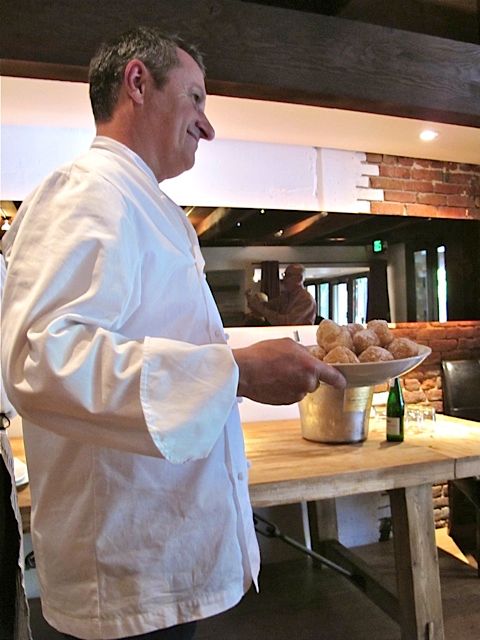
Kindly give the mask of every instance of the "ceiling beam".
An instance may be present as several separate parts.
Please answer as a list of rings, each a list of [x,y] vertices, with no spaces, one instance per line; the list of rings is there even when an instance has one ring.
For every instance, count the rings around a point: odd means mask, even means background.
[[[326,212],[321,212],[307,217],[301,221],[291,225],[283,231],[282,238],[283,240],[293,238],[298,241],[301,241],[302,235],[304,234],[315,225],[323,218],[329,214]]]
[[[3,75],[17,75],[77,81],[86,79],[88,61],[101,41],[122,30],[138,24],[157,25],[167,31],[180,33],[188,40],[195,41],[204,52],[208,73],[208,91],[213,94],[314,105],[480,127],[480,45],[450,40],[327,16],[233,0],[99,0],[41,2],[37,0],[8,0],[3,3],[0,30],[3,54],[2,71]]]
[[[196,225],[195,230],[199,238],[206,236],[207,232],[212,230],[220,224],[224,220],[229,216],[231,209],[223,207],[217,207],[208,215],[200,222]]]
[[[332,236],[343,235],[342,230],[351,228],[359,223],[363,218],[363,214],[350,214],[344,213],[338,215],[329,213],[328,216],[322,215],[320,219],[303,231],[303,233],[289,238],[289,244],[294,245],[300,245],[305,244],[317,239],[327,240]]]

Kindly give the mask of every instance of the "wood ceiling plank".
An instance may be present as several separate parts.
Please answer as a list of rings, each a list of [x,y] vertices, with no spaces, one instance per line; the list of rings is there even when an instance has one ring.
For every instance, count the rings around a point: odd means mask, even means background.
[[[221,223],[221,221],[226,219],[230,214],[231,209],[223,207],[217,207],[208,215],[200,222],[196,225],[195,229],[198,237],[201,238],[206,235],[208,231],[211,231]]]
[[[480,127],[480,46],[338,18],[232,0],[138,0],[134,3],[126,0],[82,0],[81,4],[63,0],[46,3],[35,0],[6,1],[2,7],[1,37],[4,59],[1,73],[12,75],[18,73],[54,75],[58,71],[62,79],[79,80],[79,68],[86,68],[91,55],[102,40],[126,28],[139,24],[157,25],[168,31],[180,32],[186,39],[196,41],[204,52],[208,71],[208,90],[215,94],[332,107]],[[73,66],[72,77],[68,78],[68,68]]]
[[[282,235],[283,239],[295,237],[299,237],[322,219],[328,215],[326,212],[321,212],[307,217],[303,220],[292,225],[285,229]]]

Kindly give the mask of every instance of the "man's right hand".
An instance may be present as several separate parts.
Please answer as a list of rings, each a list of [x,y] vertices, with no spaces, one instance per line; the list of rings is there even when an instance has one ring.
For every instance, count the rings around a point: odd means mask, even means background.
[[[341,389],[345,387],[345,378],[332,366],[324,363],[312,356],[307,348],[289,338],[261,341],[247,347],[232,350],[240,371],[238,389],[238,395],[243,396],[264,404],[281,405],[291,404],[299,401],[309,392],[313,392],[318,386],[321,381]]]

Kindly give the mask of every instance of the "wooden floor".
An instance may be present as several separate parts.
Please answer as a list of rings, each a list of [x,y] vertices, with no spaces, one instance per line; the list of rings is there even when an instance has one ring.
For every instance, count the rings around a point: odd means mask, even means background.
[[[400,640],[399,627],[345,579],[329,569],[314,567],[309,559],[299,552],[298,559],[264,564],[260,578],[261,593],[257,594],[252,588],[239,605],[225,613],[199,622],[195,640]],[[446,640],[480,640],[480,582],[475,568],[439,548],[439,557]],[[392,541],[355,548],[358,554],[394,585]],[[61,637],[46,628],[41,612],[39,599],[31,599],[33,640],[54,640]],[[455,552],[455,546],[445,534],[441,546]],[[284,543],[275,541],[280,547],[285,547]]]
[[[298,560],[268,564],[263,567],[261,574],[260,595],[251,590],[237,607],[223,614],[199,623],[196,640],[301,640],[400,640],[399,627],[387,616],[346,580],[328,569],[313,567],[310,560],[299,554]],[[440,549],[439,555],[446,640],[480,640],[480,581],[477,577],[475,569]],[[394,584],[392,545],[391,541],[357,548],[355,551]]]

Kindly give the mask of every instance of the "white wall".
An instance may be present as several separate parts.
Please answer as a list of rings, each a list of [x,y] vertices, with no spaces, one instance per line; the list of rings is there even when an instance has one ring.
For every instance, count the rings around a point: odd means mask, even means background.
[[[209,143],[202,141],[197,152],[195,167],[176,178],[162,182],[162,189],[179,205],[243,207],[255,207],[271,209],[317,211],[322,210],[359,212],[363,205],[359,200],[357,186],[362,180],[362,158],[364,154],[339,150],[324,150],[306,146],[233,140],[215,140]],[[89,147],[94,135],[93,125],[80,127],[32,125],[1,122],[1,154],[0,199],[22,201],[53,169],[72,160]],[[324,192],[323,182],[328,178],[328,189]]]

